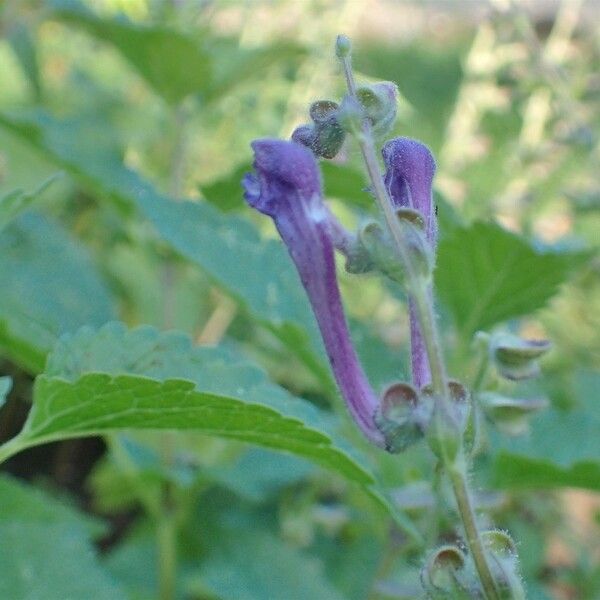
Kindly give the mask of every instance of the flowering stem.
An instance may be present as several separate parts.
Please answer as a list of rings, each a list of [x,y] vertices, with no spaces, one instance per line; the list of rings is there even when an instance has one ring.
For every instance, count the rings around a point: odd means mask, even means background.
[[[393,204],[380,171],[370,124],[367,119],[363,119],[361,131],[357,138],[371,183],[373,192],[396,246],[400,258],[405,268],[409,295],[414,304],[425,343],[430,366],[433,392],[437,402],[441,403],[444,414],[450,414],[451,401],[448,389],[448,381],[431,298],[428,292],[426,280],[418,275],[406,241],[401,232],[398,221],[393,209]],[[443,465],[450,478],[456,502],[466,535],[466,540],[478,573],[486,600],[499,600],[499,595],[494,577],[489,565],[478,528],[474,509],[468,488],[465,464],[460,451],[458,459],[450,459],[443,453]],[[350,52],[339,55],[350,95],[358,101],[351,63]]]

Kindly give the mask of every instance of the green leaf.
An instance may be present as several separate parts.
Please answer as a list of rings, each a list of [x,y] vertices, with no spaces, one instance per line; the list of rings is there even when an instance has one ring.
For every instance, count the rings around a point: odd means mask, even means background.
[[[302,55],[306,53],[305,49],[297,44],[288,42],[278,42],[265,47],[253,48],[242,48],[237,38],[218,38],[211,35],[206,47],[211,56],[213,63],[213,76],[207,87],[202,94],[202,98],[205,103],[217,100],[225,95],[230,93],[244,82],[251,80],[255,81],[261,78],[270,67],[276,64],[278,68],[285,68],[286,63],[295,63]]]
[[[235,354],[218,348],[193,347],[188,336],[174,333],[160,334],[150,326],[128,331],[121,324],[111,323],[95,332],[87,327],[61,340],[48,358],[46,372],[35,380],[33,406],[23,429],[19,435],[0,448],[0,455],[5,457],[28,447],[56,440],[93,435],[128,429],[164,429],[193,430],[203,434],[238,440],[288,452],[308,459],[335,472],[360,485],[382,506],[389,510],[405,529],[418,538],[410,523],[392,508],[379,491],[365,459],[338,434],[333,418],[306,401],[291,396],[281,388],[269,382],[264,372]]]
[[[28,193],[21,190],[14,190],[0,197],[0,231],[3,229],[20,214],[26,210],[61,174],[57,173],[45,180],[35,191]]]
[[[533,488],[576,487],[600,491],[600,406],[597,393],[600,383],[600,375],[592,373],[581,375],[576,391],[577,406],[570,410],[555,408],[548,409],[532,420],[530,434],[507,440],[498,436],[494,441],[498,452],[493,465],[493,483],[499,487],[512,488]]]
[[[282,488],[297,483],[310,475],[314,470],[310,464],[296,457],[257,448],[244,452],[234,464],[227,466],[222,465],[205,468],[204,472],[210,479],[235,493],[241,497],[252,502],[263,502]]]
[[[342,166],[332,162],[323,160],[320,164],[323,177],[325,196],[336,198],[343,202],[368,211],[374,210],[376,206],[373,196],[366,190],[368,183],[364,174],[348,166]]]
[[[282,244],[273,240],[264,240],[248,220],[232,215],[224,215],[206,203],[190,202],[175,202],[157,192],[155,188],[132,171],[123,166],[120,157],[106,149],[102,151],[86,142],[87,138],[78,134],[76,123],[60,122],[42,111],[18,116],[0,115],[0,123],[16,134],[28,140],[92,188],[126,205],[133,205],[154,225],[160,236],[185,257],[198,265],[221,287],[293,350],[321,380],[327,386],[332,389],[331,376],[321,360],[324,354],[315,321],[293,265]]]
[[[204,198],[222,211],[226,211],[238,209],[244,206],[242,194],[241,180],[244,175],[252,170],[252,166],[247,163],[243,163],[226,175],[200,187],[201,192]]]
[[[57,499],[37,488],[26,484],[10,476],[3,474],[0,479],[0,524],[21,520],[40,525],[64,524],[89,536],[95,536],[102,535],[106,529],[100,521],[80,512],[65,502]]]
[[[123,17],[110,19],[97,16],[81,3],[68,0],[54,2],[53,16],[66,23],[78,26],[98,39],[110,44],[132,65],[154,90],[170,103],[177,104],[187,96],[206,88],[211,76],[210,58],[193,37],[161,25],[138,25]]]
[[[468,340],[478,329],[487,329],[499,322],[527,314],[544,306],[575,269],[586,260],[587,254],[583,252],[564,252],[539,250],[526,240],[494,223],[476,222],[467,227],[457,227],[447,233],[440,242],[435,277],[437,290],[442,301],[450,310],[461,334]]]
[[[224,600],[263,600],[269,598],[284,598],[288,600],[342,600],[343,596],[327,580],[319,561],[305,555],[268,532],[257,528],[244,528],[237,528],[220,533],[217,546],[202,566],[197,583],[192,579],[188,585],[189,592],[211,592]]]
[[[126,597],[119,587],[99,565],[95,556],[93,548],[77,530],[64,523],[45,524],[21,521],[0,522],[0,597],[8,599],[51,600],[64,600],[68,598],[92,598],[100,600],[120,600]]]
[[[9,29],[7,38],[22,68],[32,87],[34,93],[35,99],[39,101],[42,95],[42,89],[36,45],[26,25],[22,23],[15,23]]]
[[[288,451],[309,458],[364,485],[372,484],[373,477],[349,456],[346,444],[333,430],[331,418],[306,402],[288,395],[283,389],[271,384],[261,370],[233,353],[217,348],[193,347],[189,338],[181,334],[170,333],[160,334],[150,326],[128,331],[122,325],[113,323],[95,331],[86,327],[73,336],[67,336],[58,343],[48,359],[45,373],[36,379],[33,406],[21,436],[29,444],[39,444],[52,440],[89,435],[122,429],[190,429]]]
[[[0,377],[0,409],[5,404],[7,396],[12,388],[12,378],[7,376],[3,376],[5,377]]]
[[[101,522],[81,513],[63,501],[58,500],[38,489],[3,474],[0,478],[0,566],[0,597],[9,599],[62,600],[69,598],[97,598],[109,600],[125,598],[120,589],[98,563],[89,537],[104,534],[105,528]]]
[[[40,372],[43,368],[45,356],[61,334],[79,329],[83,324],[100,325],[114,318],[115,313],[112,299],[107,289],[96,273],[94,266],[84,247],[70,238],[62,228],[40,215],[23,214],[0,233],[0,279],[2,283],[2,293],[0,297],[0,350],[13,360],[32,372]]]

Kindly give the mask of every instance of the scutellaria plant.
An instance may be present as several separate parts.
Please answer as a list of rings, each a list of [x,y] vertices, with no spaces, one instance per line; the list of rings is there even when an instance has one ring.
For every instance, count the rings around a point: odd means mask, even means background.
[[[339,35],[335,49],[344,71],[348,92],[340,102],[321,100],[312,104],[309,111],[312,123],[297,127],[289,141],[262,138],[253,142],[254,172],[244,177],[245,198],[250,206],[271,217],[295,265],[315,315],[333,374],[354,422],[369,441],[385,451],[397,454],[424,437],[450,484],[463,530],[463,542],[432,549],[422,568],[421,581],[427,598],[524,598],[515,546],[508,533],[498,530],[483,530],[478,521],[468,478],[472,455],[477,451],[479,412],[485,410],[517,429],[528,413],[543,407],[543,403],[511,399],[491,393],[481,395],[477,403],[463,384],[448,377],[436,321],[435,298],[432,282],[438,234],[437,215],[431,194],[436,164],[430,150],[420,141],[401,137],[386,141],[380,149],[385,171],[381,174],[375,142],[390,130],[396,115],[396,86],[388,81],[359,87],[355,83],[350,61],[350,40]],[[410,330],[411,380],[392,384],[380,397],[370,385],[351,341],[337,279],[334,255],[336,250],[346,257],[346,269],[352,273],[376,271],[403,285],[408,299]],[[325,202],[318,160],[335,158],[349,136],[358,143],[381,218],[364,223],[355,233],[345,230]],[[545,341],[526,341],[512,336],[478,336],[486,348],[485,365],[490,357],[496,361],[501,374],[510,379],[527,378],[537,374],[537,359],[549,348]]]

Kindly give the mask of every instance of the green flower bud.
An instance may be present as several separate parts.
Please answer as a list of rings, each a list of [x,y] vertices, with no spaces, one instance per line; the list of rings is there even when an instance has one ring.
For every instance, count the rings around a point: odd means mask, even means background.
[[[391,82],[380,82],[375,84],[367,86],[362,86],[357,89],[357,97],[364,110],[366,116],[370,121],[373,128],[373,134],[377,137],[382,137],[389,133],[393,127],[397,112],[397,86]]]
[[[352,96],[346,95],[343,99],[341,104],[337,112],[337,116],[338,122],[345,132],[355,136],[362,136],[362,130],[363,122],[366,117],[364,110],[360,103]]]
[[[420,399],[418,392],[409,384],[400,382],[392,385],[384,393],[381,404],[375,415],[375,423],[383,434],[387,450],[392,453],[399,453],[422,439],[431,413],[431,406]]]
[[[500,430],[509,435],[519,435],[527,432],[529,425],[529,419],[531,415],[548,407],[548,402],[545,398],[531,399],[518,399],[507,397],[498,393],[492,392],[481,392],[478,397],[482,407],[490,419],[497,425]]]
[[[550,349],[551,345],[549,341],[543,340],[525,340],[510,334],[499,334],[492,337],[490,343],[491,358],[495,363],[499,373],[507,379],[518,380],[536,377],[539,373],[538,359]]]
[[[335,48],[336,56],[341,59],[349,56],[351,52],[351,47],[352,47],[350,38],[345,35],[341,34],[337,36],[336,41]]]
[[[501,600],[525,600],[525,594],[518,571],[518,557],[515,543],[510,536],[506,532],[499,530],[486,531],[481,534],[482,540],[487,552],[491,557],[490,564],[499,589]]]
[[[425,221],[421,213],[410,208],[399,208],[395,211],[400,224],[401,233],[407,242],[413,265],[416,269],[418,275],[428,280],[432,274],[435,260],[434,255],[434,250],[427,239],[425,227]]]
[[[459,600],[472,598],[464,581],[465,568],[467,563],[466,558],[462,551],[456,545],[446,545],[437,549],[430,555],[421,571],[421,582],[430,599],[435,600],[446,600],[450,598]]]
[[[364,225],[359,232],[359,238],[369,257],[373,265],[380,271],[394,281],[400,282],[404,282],[404,268],[393,241],[387,231],[378,222],[372,221]]]
[[[470,395],[466,388],[460,383],[456,381],[449,381],[448,388],[451,403],[444,402],[439,398],[435,397],[431,386],[425,386],[422,390],[423,396],[431,398],[430,402],[433,406],[433,414],[427,430],[427,439],[430,447],[436,456],[441,459],[453,461],[458,457],[462,446],[463,438],[469,420],[470,408]]]

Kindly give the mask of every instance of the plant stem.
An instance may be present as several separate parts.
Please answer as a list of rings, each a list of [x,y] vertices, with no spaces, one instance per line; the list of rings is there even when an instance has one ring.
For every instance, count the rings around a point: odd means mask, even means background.
[[[162,494],[162,500],[160,513],[157,524],[158,566],[159,600],[174,600],[176,596],[177,552],[177,527],[175,509],[173,505],[172,492],[172,487],[169,482],[165,482]]]
[[[11,439],[0,446],[0,464],[7,460],[24,449],[26,445],[20,443],[19,436]]]
[[[447,469],[467,539],[467,543],[474,561],[486,598],[493,600],[500,600],[495,580],[491,571],[479,532],[476,520],[475,513],[467,483],[464,467],[449,466]]]
[[[441,402],[444,408],[450,408],[452,402],[448,394],[447,376],[432,303],[428,293],[426,281],[417,275],[406,241],[403,237],[394,211],[392,202],[380,171],[369,121],[364,118],[361,133],[357,138],[377,202],[382,212],[406,271],[408,290],[415,304],[427,351],[431,371],[433,392],[437,402]],[[479,533],[474,510],[468,489],[464,460],[450,460],[444,457],[444,467],[449,475],[470,551],[479,576],[484,594],[487,600],[500,600],[496,585]],[[340,58],[342,64],[349,93],[357,100],[356,89],[351,66],[350,54]],[[445,410],[444,414],[450,414],[451,410]]]

